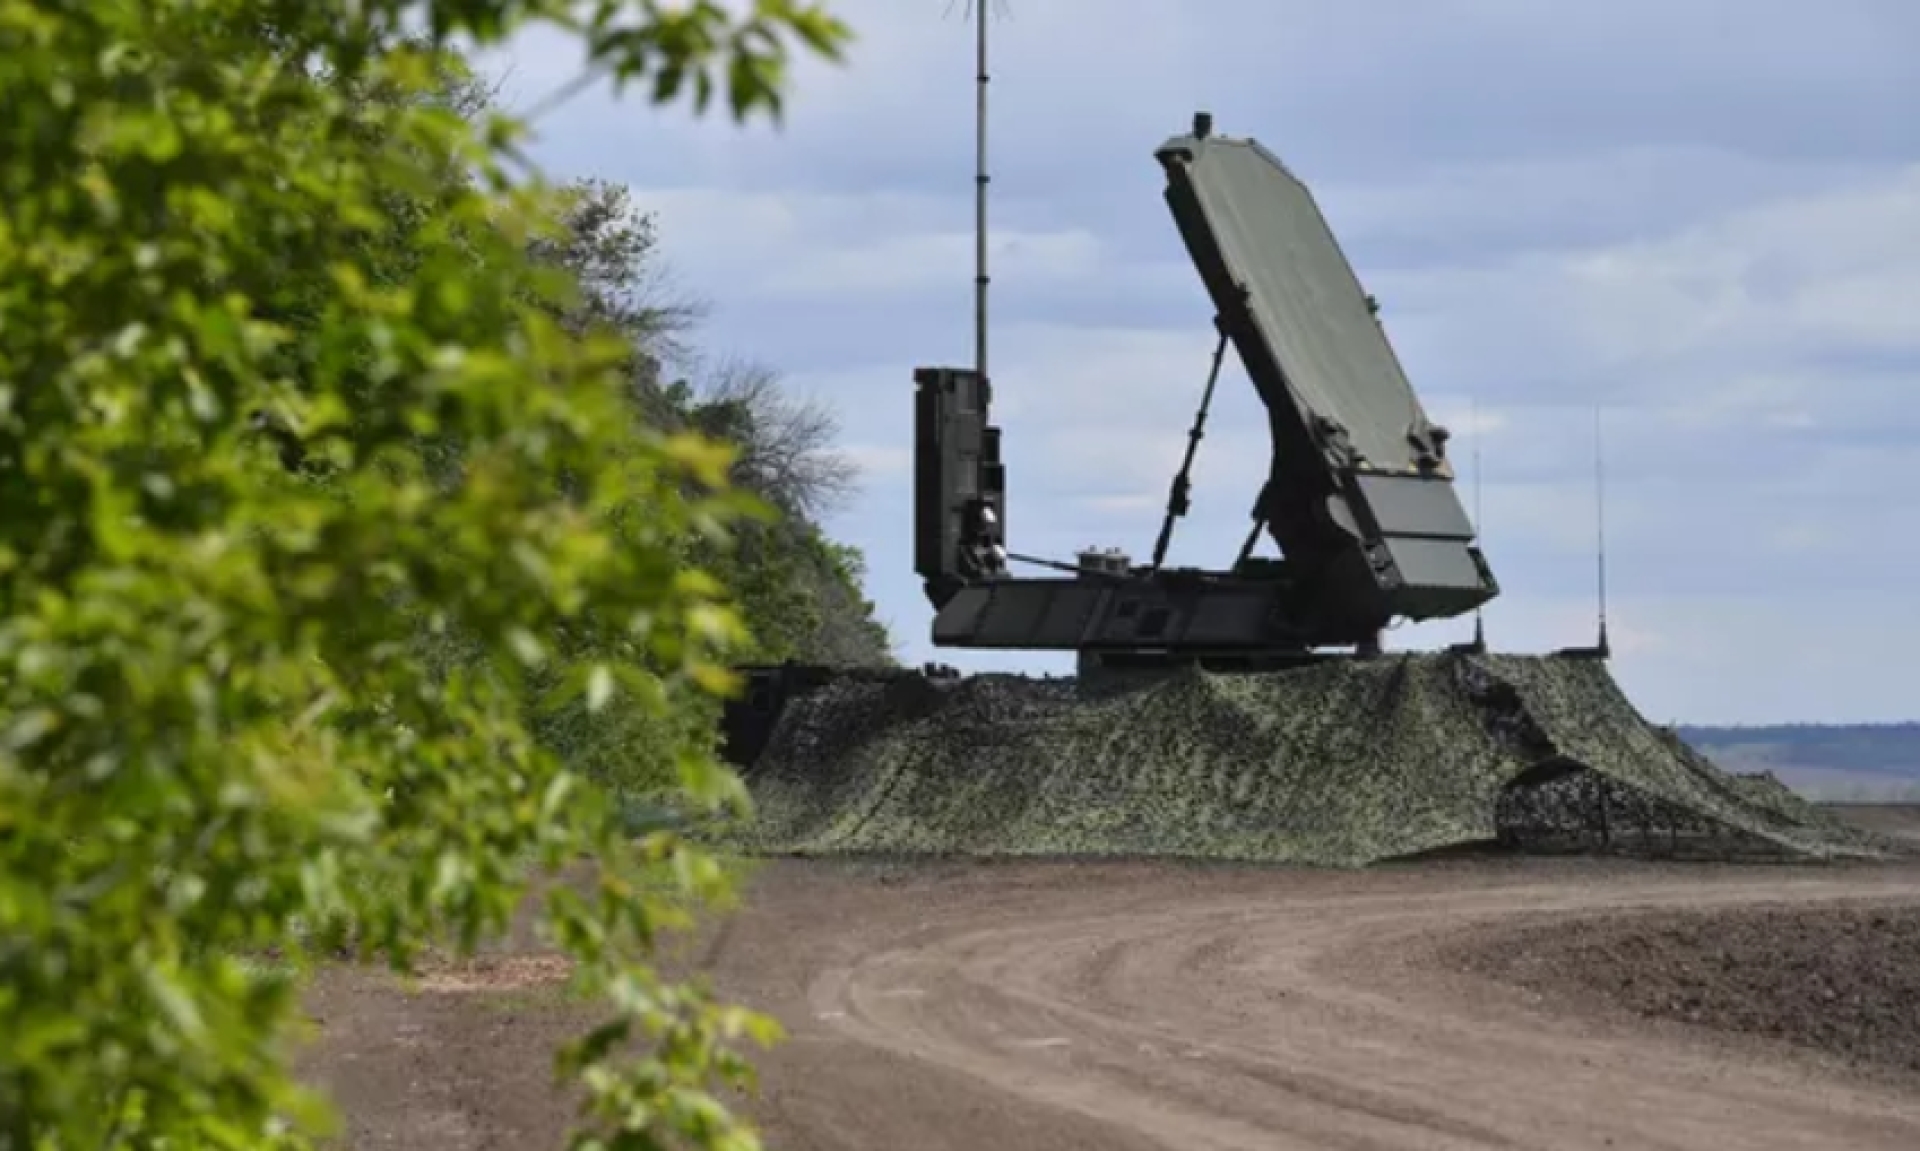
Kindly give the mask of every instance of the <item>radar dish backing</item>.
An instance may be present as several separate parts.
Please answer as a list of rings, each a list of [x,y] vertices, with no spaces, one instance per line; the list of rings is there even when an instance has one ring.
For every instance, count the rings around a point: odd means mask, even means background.
[[[1210,117],[1201,114],[1191,133],[1168,140],[1155,154],[1168,178],[1165,195],[1185,245],[1217,310],[1217,323],[1234,345],[1269,414],[1274,447],[1269,477],[1254,512],[1301,574],[1360,615],[1421,619],[1457,615],[1492,597],[1497,587],[1472,542],[1474,530],[1452,486],[1446,430],[1429,420],[1377,318],[1377,307],[1362,287],[1308,188],[1278,158],[1254,140],[1212,135]]]
[[[1292,405],[1306,424],[1325,417],[1345,429],[1353,460],[1392,472],[1419,472],[1419,447],[1408,434],[1430,428],[1427,417],[1377,319],[1373,307],[1308,188],[1273,154],[1252,139],[1176,137],[1157,153],[1169,176],[1167,198],[1190,254],[1223,318],[1231,320],[1231,334],[1254,383],[1269,406]]]

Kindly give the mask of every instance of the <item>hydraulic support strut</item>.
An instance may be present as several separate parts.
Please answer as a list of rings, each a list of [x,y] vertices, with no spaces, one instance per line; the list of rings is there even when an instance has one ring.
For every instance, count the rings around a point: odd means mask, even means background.
[[[1223,325],[1215,324],[1221,331],[1212,359],[1201,402],[1189,434],[1183,462],[1171,483],[1167,507],[1152,557],[1151,570],[1157,571],[1161,569],[1170,544],[1176,518],[1184,516],[1190,508],[1191,470],[1199,444],[1204,436],[1204,428],[1229,341]]]

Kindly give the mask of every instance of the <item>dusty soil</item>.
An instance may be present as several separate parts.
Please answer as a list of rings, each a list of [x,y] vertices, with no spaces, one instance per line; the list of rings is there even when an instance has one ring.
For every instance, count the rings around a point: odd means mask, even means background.
[[[1760,907],[1567,918],[1475,938],[1459,950],[1462,965],[1485,976],[1546,993],[1624,1009],[1641,1015],[1778,1040],[1808,1048],[1862,1068],[1920,1077],[1920,905],[1902,902],[1890,906]]]
[[[1703,964],[1686,947],[1738,946],[1740,956],[1765,954],[1780,932],[1790,943],[1774,959],[1718,962],[1729,1000],[1790,1001],[1789,1019],[1811,1020],[1807,999],[1858,997],[1828,1031],[1886,1067],[1876,1010],[1914,1022],[1912,926],[1920,916],[1920,868],[1712,867],[1559,859],[1433,861],[1353,873],[1152,864],[771,864],[754,880],[749,904],[706,952],[712,977],[733,997],[781,1017],[791,1039],[761,1060],[764,1088],[748,1105],[774,1148],[1130,1149],[1151,1148],[1912,1148],[1920,1145],[1920,1078],[1870,1073],[1765,1034],[1665,1023],[1617,1006],[1616,991],[1713,1003],[1685,981]],[[508,954],[406,991],[376,973],[330,970],[310,996],[321,1034],[307,1066],[342,1104],[354,1148],[556,1148],[569,1111],[552,1089],[548,1051],[582,1020],[556,993],[552,966]],[[1862,980],[1799,978],[1796,965],[1839,953]],[[1862,899],[1901,910],[1795,915]],[[1607,975],[1643,960],[1637,938],[1657,957],[1649,974]],[[1497,945],[1505,967],[1463,960]],[[1704,911],[1713,926],[1691,929],[1685,917]]]

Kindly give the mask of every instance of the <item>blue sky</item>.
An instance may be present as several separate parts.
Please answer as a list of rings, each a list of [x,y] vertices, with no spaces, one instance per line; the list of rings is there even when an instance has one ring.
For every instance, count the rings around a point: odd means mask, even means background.
[[[1522,652],[1590,641],[1593,618],[1592,409],[1606,410],[1611,609],[1618,678],[1651,719],[1694,722],[1871,721],[1920,715],[1908,653],[1920,650],[1920,507],[1911,476],[1920,409],[1920,11],[1912,0],[1188,0],[1009,0],[994,28],[993,372],[1009,460],[1011,542],[1022,552],[1065,556],[1090,543],[1148,552],[1210,353],[1209,306],[1163,205],[1154,148],[1206,108],[1222,133],[1257,136],[1309,183],[1357,269],[1430,413],[1451,427],[1469,499],[1474,441],[1483,452],[1484,544],[1505,590],[1486,615],[1493,644]],[[619,180],[657,217],[674,283],[711,304],[702,346],[776,367],[792,387],[835,408],[864,482],[830,526],[868,553],[873,594],[908,660],[1064,671],[1063,658],[935,652],[910,552],[911,369],[970,362],[972,43],[961,0],[839,0],[859,38],[845,66],[800,69],[784,129],[702,121],[591,90],[541,118],[539,156],[553,174]],[[1196,469],[1195,509],[1175,539],[1175,562],[1230,561],[1268,453],[1253,390],[1232,364]],[[575,73],[577,60],[553,40],[530,35],[509,52],[508,100],[531,103]],[[1391,647],[1428,647],[1465,637],[1465,620],[1399,629]]]

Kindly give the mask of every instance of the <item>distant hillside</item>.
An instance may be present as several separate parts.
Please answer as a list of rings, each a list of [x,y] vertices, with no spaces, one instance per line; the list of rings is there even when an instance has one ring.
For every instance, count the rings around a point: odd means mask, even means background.
[[[1920,722],[1872,725],[1824,725],[1806,724],[1740,727],[1679,726],[1678,735],[1730,771],[1770,771],[1803,795],[1823,800],[1920,800]]]

